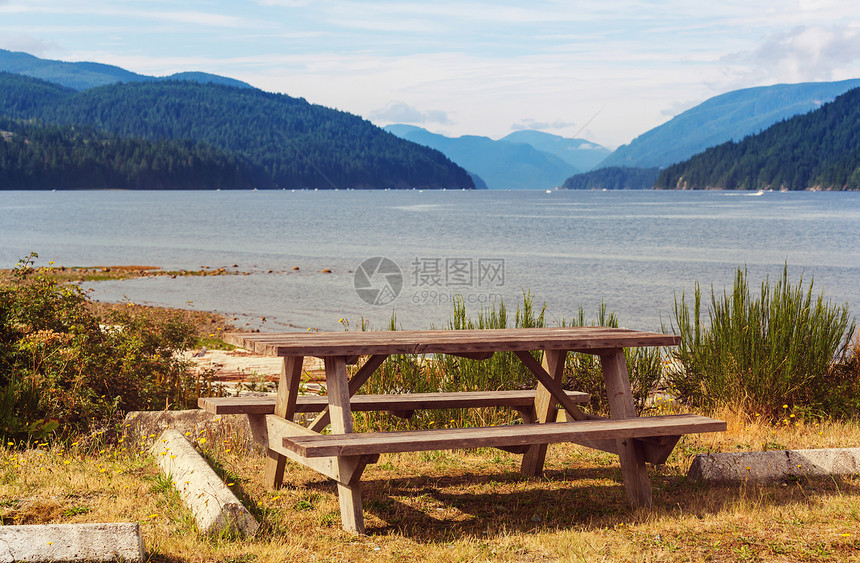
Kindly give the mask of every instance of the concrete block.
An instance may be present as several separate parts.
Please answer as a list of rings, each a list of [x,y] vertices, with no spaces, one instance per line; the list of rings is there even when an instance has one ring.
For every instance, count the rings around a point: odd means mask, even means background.
[[[688,478],[713,482],[730,481],[777,481],[792,477],[809,476],[850,475],[860,473],[860,448],[844,448],[840,449],[817,449],[781,450],[758,452],[741,452],[700,454],[696,456],[688,472]]]
[[[200,409],[190,409],[177,411],[132,411],[126,415],[123,426],[128,440],[140,444],[142,448],[150,447],[164,430],[172,428],[192,437],[206,436],[210,440],[215,439],[220,440],[228,438],[239,440],[237,445],[248,451],[264,453],[263,449],[253,441],[247,416],[243,415],[214,415]]]
[[[250,535],[255,534],[259,526],[256,520],[212,469],[182,433],[174,429],[169,429],[164,431],[154,444],[151,450],[163,472],[170,476],[183,501],[191,510],[195,518],[199,529],[205,533],[229,532]]]
[[[140,562],[145,561],[145,550],[138,523],[94,523],[89,524],[13,525],[0,527],[0,563],[13,562],[113,562],[117,561]]]

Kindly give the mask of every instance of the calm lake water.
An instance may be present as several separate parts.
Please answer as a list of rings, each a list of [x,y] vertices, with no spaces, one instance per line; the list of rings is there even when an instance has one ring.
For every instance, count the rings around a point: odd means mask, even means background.
[[[140,264],[172,269],[221,268],[251,273],[237,276],[156,278],[87,284],[96,299],[194,308],[234,314],[244,324],[268,330],[341,329],[340,318],[355,326],[362,317],[381,329],[394,313],[402,328],[442,327],[449,318],[453,296],[462,294],[472,312],[501,299],[512,309],[528,290],[538,304],[546,303],[551,323],[575,316],[581,305],[592,319],[602,301],[629,328],[653,330],[670,321],[675,296],[692,292],[695,283],[720,290],[732,281],[736,267],[745,265],[756,286],[766,276],[777,277],[786,262],[795,282],[801,274],[835,303],[849,303],[855,316],[860,305],[860,193],[769,193],[624,191],[620,192],[299,191],[141,192],[136,191],[0,192],[0,267],[10,267],[33,249],[40,254],[39,263],[72,266]],[[388,270],[374,275],[375,257],[385,257]]]

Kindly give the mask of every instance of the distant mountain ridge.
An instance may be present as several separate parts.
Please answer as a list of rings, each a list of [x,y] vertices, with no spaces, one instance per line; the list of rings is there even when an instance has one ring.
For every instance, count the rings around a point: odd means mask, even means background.
[[[505,142],[529,144],[536,149],[545,152],[562,159],[581,171],[587,171],[592,169],[606,158],[612,151],[600,145],[582,138],[568,138],[535,130],[526,129],[513,132],[499,140]]]
[[[123,144],[128,138],[146,141],[145,150],[199,156],[210,161],[214,154],[236,159],[244,182],[251,177],[263,187],[376,188],[429,187],[511,189],[549,189],[563,185],[572,189],[644,188],[657,169],[681,163],[715,146],[728,155],[728,146],[798,116],[812,113],[859,84],[860,79],[816,83],[784,84],[738,90],[715,96],[645,133],[610,154],[604,147],[583,139],[572,139],[533,130],[516,131],[499,140],[473,135],[451,138],[408,125],[388,125],[389,136],[359,117],[278,94],[268,94],[238,80],[200,72],[184,72],[165,77],[144,76],[112,65],[90,62],[63,62],[0,49],[0,118],[37,121],[27,134],[40,135],[39,124],[90,127],[95,137],[76,136],[72,129],[52,132],[68,143],[93,142],[101,131],[114,135],[106,142]],[[807,158],[798,177],[784,178],[770,168],[758,171],[762,179],[793,188],[805,182],[837,189],[847,169],[853,162],[853,155],[837,151],[839,163],[812,163]],[[744,153],[744,167],[731,167],[733,176],[702,181],[709,185],[764,185],[751,179],[750,165],[758,160]],[[775,147],[764,147],[759,140],[751,145],[772,156],[781,140],[771,138]],[[185,147],[167,141],[200,143],[200,147]],[[741,184],[735,179],[738,174],[747,175]],[[12,80],[11,75],[30,81]]]
[[[427,188],[474,189],[474,183],[469,175],[440,152],[405,141],[380,129],[358,116],[312,104],[300,98],[219,84],[170,80],[117,83],[79,91],[23,75],[0,72],[0,117],[66,127],[82,126],[119,137],[108,141],[116,144],[132,138],[148,141],[149,145],[123,145],[149,151],[170,152],[173,156],[162,159],[166,163],[179,154],[200,155],[211,161],[211,155],[222,154],[235,158],[241,166],[241,178],[255,178],[260,188],[379,189]],[[57,134],[72,146],[70,150],[86,152],[86,140],[62,128]],[[163,140],[205,145],[199,148],[167,144]],[[173,180],[158,180],[157,185],[172,185]],[[168,164],[159,173],[170,176]],[[26,134],[42,135],[41,131],[33,130]]]
[[[252,86],[244,82],[230,78],[201,72],[184,72],[165,77],[155,77],[138,74],[116,66],[92,62],[67,62],[55,60],[42,59],[26,53],[0,49],[0,73],[2,71],[34,77],[80,91],[95,87],[122,82],[140,82],[166,80],[186,80],[204,83],[212,83],[243,88],[252,88]]]
[[[489,189],[551,189],[559,186],[569,177],[579,171],[571,162],[579,162],[587,165],[599,161],[601,153],[608,154],[608,150],[588,141],[580,139],[569,139],[537,131],[519,131],[497,141],[487,137],[467,135],[455,138],[443,136],[412,125],[396,124],[385,126],[385,130],[405,139],[437,150],[484,181]],[[537,147],[552,148],[557,154]]]
[[[664,167],[685,160],[710,147],[757,133],[782,120],[817,109],[822,105],[853,88],[860,86],[860,78],[835,82],[785,84],[737,90],[713,97],[634,139],[631,143],[620,147],[599,164],[597,168],[616,166],[629,167]]]

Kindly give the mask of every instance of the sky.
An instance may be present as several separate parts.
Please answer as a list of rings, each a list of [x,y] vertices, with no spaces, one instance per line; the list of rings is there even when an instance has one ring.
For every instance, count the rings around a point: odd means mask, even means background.
[[[239,0],[0,0],[0,48],[66,61],[91,61],[115,65],[143,74],[161,76],[183,71],[203,71],[239,79],[266,91],[282,93],[362,116],[378,125],[407,122],[447,136],[482,135],[497,139],[519,129],[536,129],[559,135],[584,138],[613,149],[713,96],[736,89],[782,83],[860,78],[860,3],[853,0],[709,0],[621,1],[611,0],[558,1],[404,0],[373,1]]]

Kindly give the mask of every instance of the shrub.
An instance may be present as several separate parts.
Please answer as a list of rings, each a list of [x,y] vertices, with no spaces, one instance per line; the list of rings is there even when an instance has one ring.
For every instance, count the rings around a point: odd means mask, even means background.
[[[103,325],[87,306],[88,300],[78,286],[58,284],[46,271],[33,269],[33,262],[37,255],[33,253],[18,263],[11,285],[0,287],[0,435],[6,440],[24,441],[43,438],[53,433],[63,436],[107,423],[122,411],[187,405],[193,398],[195,382],[189,379],[185,365],[174,353],[193,344],[193,327],[176,317],[159,320],[113,312]]]
[[[856,413],[860,391],[860,382],[857,377],[844,376],[834,369],[834,360],[845,355],[848,342],[856,327],[847,306],[835,306],[825,301],[822,295],[814,296],[812,280],[804,290],[803,278],[792,287],[785,266],[782,273],[772,286],[768,277],[762,284],[758,298],[751,294],[746,269],[737,270],[731,293],[717,294],[712,288],[707,324],[702,320],[701,289],[696,285],[691,312],[683,295],[675,301],[673,331],[681,337],[681,344],[674,353],[679,364],[669,377],[676,393],[692,404],[710,408],[726,405],[776,419],[785,405],[818,416],[844,416]]]

